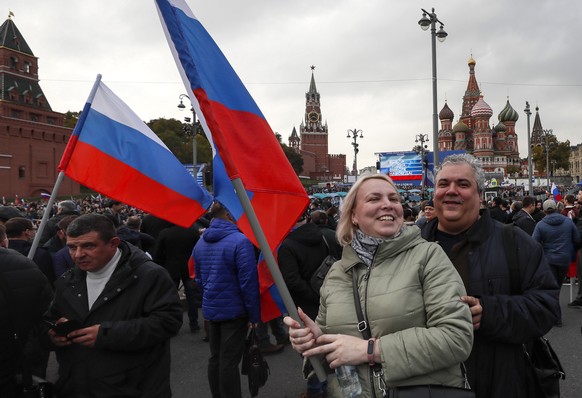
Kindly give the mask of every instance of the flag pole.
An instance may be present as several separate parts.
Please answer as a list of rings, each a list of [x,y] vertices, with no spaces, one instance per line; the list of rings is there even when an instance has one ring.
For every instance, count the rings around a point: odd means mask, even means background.
[[[302,324],[298,314],[297,308],[294,303],[270,248],[263,231],[240,178],[236,178],[231,181],[249,222],[249,223],[265,259],[266,263],[280,294],[284,304],[290,316]],[[320,362],[320,356],[308,358],[320,382],[326,381],[327,377],[326,373]]]
[[[58,167],[59,173],[48,202],[43,213],[43,216],[40,224],[27,257],[31,260],[33,258],[39,245],[40,239],[47,223],[52,207],[56,199],[58,191],[65,175],[64,171],[67,166],[77,140],[71,141],[72,137],[75,135],[79,135],[87,116],[88,111],[94,98],[96,92],[101,80],[102,75],[98,74],[90,93],[84,108],[74,129],[68,143],[62,156]]]
[[[39,245],[40,239],[50,216],[50,212],[55,201],[61,184],[65,176],[64,171],[60,171],[58,175],[50,197],[43,213],[42,219],[35,236],[27,257],[32,260]]]

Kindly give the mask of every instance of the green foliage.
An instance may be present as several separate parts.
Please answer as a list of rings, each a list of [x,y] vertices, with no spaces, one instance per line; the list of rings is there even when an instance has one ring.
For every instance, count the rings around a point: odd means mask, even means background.
[[[535,168],[539,173],[544,174],[546,173],[546,164],[548,160],[550,171],[552,171],[552,160],[556,160],[555,170],[562,168],[565,170],[569,170],[569,158],[571,150],[569,139],[564,142],[559,142],[556,137],[552,135],[548,138],[549,148],[548,156],[546,159],[546,153],[545,146],[534,146],[532,149],[532,157]]]
[[[75,127],[77,123],[81,113],[81,111],[77,112],[75,112],[69,111],[65,113],[64,123],[64,127],[73,128]]]
[[[191,164],[193,160],[193,146],[192,137],[190,133],[192,128],[191,123],[183,123],[178,120],[172,118],[170,119],[160,118],[152,120],[147,124],[150,128],[164,143],[170,150],[182,163]],[[210,163],[212,159],[212,154],[209,142],[202,135],[198,125],[198,134],[196,138],[197,148],[197,163]]]

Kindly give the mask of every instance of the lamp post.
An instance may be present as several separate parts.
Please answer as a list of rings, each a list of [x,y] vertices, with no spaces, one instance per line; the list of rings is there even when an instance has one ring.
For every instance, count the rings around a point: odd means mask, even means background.
[[[532,154],[531,134],[530,127],[530,118],[531,114],[529,102],[526,100],[526,106],[524,110],[527,117],[527,136],[528,158],[528,182],[529,196],[533,196],[533,184],[532,179],[533,175]]]
[[[413,149],[416,153],[420,154],[421,160],[422,173],[421,186],[421,194],[423,199],[427,198],[426,197],[425,187],[426,177],[426,167],[425,150],[429,147],[424,143],[429,141],[429,137],[428,134],[416,134],[415,141],[416,145]]]
[[[434,167],[436,168],[439,162],[438,141],[438,125],[437,102],[437,77],[436,54],[436,39],[443,43],[448,34],[444,30],[444,25],[438,18],[433,7],[431,13],[421,8],[423,15],[418,23],[423,30],[427,30],[430,25],[431,29],[432,57],[432,80],[433,102],[433,145]],[[437,21],[440,25],[440,29],[437,33],[436,26]]]
[[[555,181],[555,169],[557,161],[554,159],[551,160],[552,168],[552,179],[553,177]]]
[[[196,126],[196,114],[194,108],[191,103],[192,121],[192,129],[191,133],[193,138],[193,175],[196,180],[197,178],[197,150],[196,133],[197,135]],[[177,106],[180,110],[184,110],[186,107],[183,103],[183,99],[186,98],[191,101],[188,95],[184,94],[180,94],[179,98],[180,102]],[[188,122],[190,118],[185,116],[184,120]]]
[[[553,137],[553,130],[551,129],[546,129],[542,130],[542,137],[545,138],[545,145],[543,144],[546,154],[546,176],[548,191],[551,189],[549,179],[549,158],[550,144],[549,140],[552,135]]]
[[[357,142],[358,138],[363,138],[363,134],[362,130],[355,129],[349,130],[351,129],[348,129],[347,138],[352,139],[353,139],[352,146],[353,144],[354,150],[354,161],[353,166],[355,178],[357,180],[358,175],[357,160],[357,155],[359,151],[358,146],[359,148],[359,144]],[[352,135],[349,134],[351,133]]]

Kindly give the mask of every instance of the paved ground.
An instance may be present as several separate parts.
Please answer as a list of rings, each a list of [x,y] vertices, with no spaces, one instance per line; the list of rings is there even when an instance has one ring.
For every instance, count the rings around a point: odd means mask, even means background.
[[[206,366],[209,352],[207,343],[202,341],[203,333],[191,334],[186,323],[178,335],[172,341],[172,377],[171,381],[174,397],[181,398],[193,397],[202,398],[211,397],[206,376]],[[565,305],[569,302],[569,286],[563,286],[561,294],[561,300],[563,311],[563,327],[552,329],[548,335],[552,345],[558,354],[568,377],[561,384],[562,398],[580,398],[582,389],[582,309],[569,308]],[[259,397],[279,398],[298,397],[305,387],[305,383],[301,376],[301,358],[288,345],[282,353],[266,357],[271,370],[271,375],[265,386],[259,391]],[[242,376],[242,382],[244,398],[250,397],[246,377]],[[49,377],[54,378],[56,365],[52,359],[49,368]]]

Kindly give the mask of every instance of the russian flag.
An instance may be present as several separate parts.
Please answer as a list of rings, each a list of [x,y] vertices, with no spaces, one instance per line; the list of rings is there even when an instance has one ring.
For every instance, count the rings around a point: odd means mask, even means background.
[[[273,319],[278,317],[287,312],[286,308],[280,293],[273,279],[265,260],[262,252],[261,251],[258,261],[258,274],[260,294],[261,312],[261,321],[265,323]],[[273,254],[276,260],[278,250],[276,250]]]
[[[562,196],[560,192],[554,182],[552,182],[551,191],[552,196],[553,194],[554,200],[554,201],[559,202],[562,200]]]
[[[239,228],[255,245],[259,246],[231,182],[236,179],[240,179],[248,195],[271,250],[275,249],[294,225],[295,221],[308,205],[309,198],[282,150],[281,146],[257,105],[217,45],[183,0],[155,0],[163,27],[178,68],[200,121],[213,150],[214,197],[224,205],[235,219]]]
[[[102,82],[99,75],[61,159],[58,169],[74,180],[102,194],[184,227],[189,227],[202,215],[212,202],[212,196],[199,185],[193,177],[159,138],[135,113]]]

